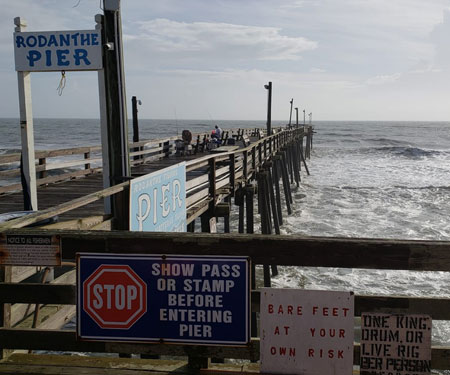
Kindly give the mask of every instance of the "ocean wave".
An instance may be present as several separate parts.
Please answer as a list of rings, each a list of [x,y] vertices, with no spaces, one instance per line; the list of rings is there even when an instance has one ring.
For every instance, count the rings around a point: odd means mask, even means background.
[[[374,143],[377,143],[389,146],[409,145],[409,143],[405,142],[406,141],[380,137],[382,138],[368,138],[367,140]]]
[[[420,159],[445,155],[450,155],[450,152],[446,151],[438,150],[430,150],[412,146],[386,146],[382,147],[372,147],[362,148],[357,151],[361,154],[383,154],[383,156],[391,156],[404,158],[409,159]]]
[[[398,156],[413,159],[418,159],[426,157],[430,157],[437,156],[443,154],[448,154],[448,152],[439,151],[435,150],[426,150],[421,148],[415,147],[404,147],[396,146],[394,147],[382,147],[377,149],[378,151],[390,153],[396,156]]]

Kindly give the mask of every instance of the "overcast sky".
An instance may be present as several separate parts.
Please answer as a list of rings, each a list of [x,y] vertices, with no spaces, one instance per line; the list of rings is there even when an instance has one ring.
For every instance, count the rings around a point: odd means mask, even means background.
[[[313,113],[314,119],[323,120],[450,120],[450,0],[122,0],[122,15],[127,96],[130,118],[131,96],[135,95],[143,101],[138,114],[143,118],[192,119],[265,119],[267,93],[263,84],[273,81],[273,119],[289,120],[289,100],[294,97],[294,105]],[[101,12],[99,0],[0,0],[0,117],[18,117],[17,77],[14,67],[13,45],[14,17],[21,16],[28,21],[28,31],[50,31],[72,29],[90,29],[95,27],[94,15]],[[32,73],[33,117],[71,117],[94,118],[99,117],[97,72],[68,72],[66,85],[62,97],[56,92],[61,73]]]

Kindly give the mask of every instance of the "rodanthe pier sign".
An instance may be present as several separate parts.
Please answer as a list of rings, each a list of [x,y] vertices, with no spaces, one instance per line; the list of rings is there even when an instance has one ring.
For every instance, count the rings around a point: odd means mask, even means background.
[[[15,67],[17,71],[44,71],[97,70],[102,69],[102,57],[101,34],[99,30],[77,30],[73,31],[28,32],[14,32]]]

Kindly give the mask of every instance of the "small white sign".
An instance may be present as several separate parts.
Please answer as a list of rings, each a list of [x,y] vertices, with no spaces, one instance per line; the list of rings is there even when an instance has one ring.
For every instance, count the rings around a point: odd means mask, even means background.
[[[14,32],[15,65],[16,71],[67,71],[98,70],[102,69],[102,49],[101,34],[99,30],[73,30],[69,31],[29,32]]]
[[[353,365],[354,315],[354,296],[352,292],[315,291],[289,289],[279,289],[263,288],[261,295],[261,308],[260,312],[261,328],[261,373],[317,375],[347,375],[352,373]]]
[[[427,315],[395,315],[376,313],[364,313],[361,317],[361,346],[360,375],[383,375],[387,374],[404,375],[414,374],[419,375],[431,374],[431,341],[432,319]]]

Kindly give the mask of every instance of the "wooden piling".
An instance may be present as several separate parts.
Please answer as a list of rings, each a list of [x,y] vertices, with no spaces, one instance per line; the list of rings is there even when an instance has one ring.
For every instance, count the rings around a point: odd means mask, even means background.
[[[287,207],[287,209],[289,216],[292,212],[291,205],[293,203],[291,193],[289,179],[286,164],[286,159],[283,152],[280,153],[281,160],[279,160],[279,164],[281,172],[282,179],[284,192],[285,194],[285,199]]]
[[[238,233],[244,233],[244,191],[241,187],[235,191],[234,199],[235,205],[237,205],[239,208],[238,229]]]
[[[273,182],[275,186],[276,203],[277,207],[278,219],[280,225],[284,224],[283,223],[283,219],[281,203],[281,198],[279,182],[280,178],[279,171],[279,162],[280,158],[277,154],[273,158],[272,169],[273,173]]]
[[[271,209],[273,220],[275,231],[276,234],[280,234],[280,228],[278,211],[275,198],[274,190],[274,186],[271,172],[269,167],[267,170],[266,187],[269,192],[270,198]]]

